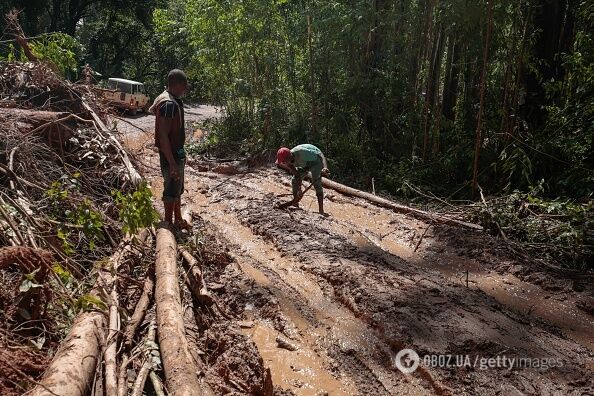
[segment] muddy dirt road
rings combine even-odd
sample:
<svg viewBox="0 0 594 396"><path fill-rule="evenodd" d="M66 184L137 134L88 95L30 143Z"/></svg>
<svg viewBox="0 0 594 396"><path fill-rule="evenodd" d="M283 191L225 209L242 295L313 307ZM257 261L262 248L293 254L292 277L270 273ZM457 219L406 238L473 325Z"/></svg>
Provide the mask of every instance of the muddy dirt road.
<svg viewBox="0 0 594 396"><path fill-rule="evenodd" d="M590 281L559 277L510 259L497 240L484 234L432 224L416 250L417 243L429 224L326 190L326 208L331 217L318 216L314 193L309 191L298 210L274 210L273 204L290 192L290 178L268 165L230 176L209 171L197 172L199 159L190 159L186 174L185 206L214 233L233 259L222 275L206 281L216 282L216 291L234 317L233 322L256 347L266 367L270 368L276 394L315 395L568 395L594 394L594 316L576 307L593 296ZM146 133L122 122L123 142L136 155L157 199L162 189L157 154L152 151L152 116L143 116L127 120L145 129ZM420 365L413 373L402 373L395 365L397 352L409 347L420 356ZM214 107L202 106L189 111L198 114L194 121L217 115ZM193 138L199 139L202 131L193 129Z"/></svg>

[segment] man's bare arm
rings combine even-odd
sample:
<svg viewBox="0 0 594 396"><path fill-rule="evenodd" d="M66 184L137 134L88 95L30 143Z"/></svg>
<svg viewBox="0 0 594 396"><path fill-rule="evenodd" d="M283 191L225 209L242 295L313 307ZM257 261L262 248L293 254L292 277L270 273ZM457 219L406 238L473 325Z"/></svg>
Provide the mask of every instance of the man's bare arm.
<svg viewBox="0 0 594 396"><path fill-rule="evenodd" d="M158 124L160 149L165 156L170 166L174 166L175 162L172 150L168 131L169 132L171 128L172 120L168 118L161 117Z"/></svg>
<svg viewBox="0 0 594 396"><path fill-rule="evenodd" d="M297 171L295 167L291 164L277 164L278 167L294 175L298 174L297 173Z"/></svg>
<svg viewBox="0 0 594 396"><path fill-rule="evenodd" d="M321 153L318 155L321 157L323 164L323 168L328 169L327 162L325 156Z"/></svg>

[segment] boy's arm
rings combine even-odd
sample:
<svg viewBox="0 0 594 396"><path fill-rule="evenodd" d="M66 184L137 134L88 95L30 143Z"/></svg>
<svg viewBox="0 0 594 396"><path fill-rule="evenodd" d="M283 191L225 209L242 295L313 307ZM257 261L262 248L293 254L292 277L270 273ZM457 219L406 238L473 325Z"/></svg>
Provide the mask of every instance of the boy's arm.
<svg viewBox="0 0 594 396"><path fill-rule="evenodd" d="M319 155L321 158L323 164L323 168L328 169L327 162L325 157L321 152Z"/></svg>
<svg viewBox="0 0 594 396"><path fill-rule="evenodd" d="M172 122L171 118L164 117L160 117L158 123L160 150L164 155L169 165L171 175L175 180L178 177L177 172L177 168L172 151L171 144L169 136L169 132L171 128Z"/></svg>
<svg viewBox="0 0 594 396"><path fill-rule="evenodd" d="M330 173L330 172L328 169L327 162L325 157L321 152L320 155L323 165L323 167L321 175L325 177L329 177Z"/></svg>
<svg viewBox="0 0 594 396"><path fill-rule="evenodd" d="M295 167L291 164L286 164L282 163L284 164L277 164L278 167L294 175L298 174L297 173L297 171Z"/></svg>

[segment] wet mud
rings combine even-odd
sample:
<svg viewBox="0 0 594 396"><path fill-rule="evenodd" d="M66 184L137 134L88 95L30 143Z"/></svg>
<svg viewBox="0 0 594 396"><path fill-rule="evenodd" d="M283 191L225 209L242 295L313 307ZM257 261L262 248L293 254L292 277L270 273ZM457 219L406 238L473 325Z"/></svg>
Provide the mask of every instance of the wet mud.
<svg viewBox="0 0 594 396"><path fill-rule="evenodd" d="M588 394L594 392L594 316L577 307L577 302L593 296L590 284L575 291L574 281L557 277L513 260L493 237L448 227L431 226L419 245L419 239L429 224L326 190L328 219L316 214L315 194L308 192L299 209L277 210L273 205L290 192L289 177L267 167L231 176L199 171L188 167L184 203L217 239L220 247L232 260L223 267L206 269L207 284L214 285L218 297L232 319L211 328L200 344L216 350L218 340L229 337L225 344L250 346L228 351L221 365L215 353L210 369L236 378L237 386L216 387L219 393L260 394L267 379L263 377L269 368L275 394L314 395L409 395L482 394L521 395ZM403 348L414 349L423 361L416 371L406 375L395 367L395 355ZM515 367L490 367L487 359L515 359ZM146 149L143 159L149 169L159 165L155 154ZM147 175L157 196L162 182L155 170ZM436 355L449 356L454 361L430 361ZM250 389L246 378L263 386ZM242 375L241 358L250 369Z"/></svg>

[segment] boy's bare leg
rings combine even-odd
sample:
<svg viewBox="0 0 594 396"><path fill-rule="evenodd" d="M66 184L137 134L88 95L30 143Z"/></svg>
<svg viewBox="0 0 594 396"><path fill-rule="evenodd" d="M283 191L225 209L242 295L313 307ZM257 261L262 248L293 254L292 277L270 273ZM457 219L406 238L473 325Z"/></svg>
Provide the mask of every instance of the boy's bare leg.
<svg viewBox="0 0 594 396"><path fill-rule="evenodd" d="M326 216L326 214L324 211L323 199L324 199L323 195L318 195L317 197L319 209L319 213L322 215Z"/></svg>
<svg viewBox="0 0 594 396"><path fill-rule="evenodd" d="M174 212L175 224L180 223L183 221L181 211L181 198L179 198L174 201L174 207L173 205Z"/></svg>
<svg viewBox="0 0 594 396"><path fill-rule="evenodd" d="M173 224L173 220L174 202L172 201L164 201L164 208L165 216L164 220L170 224Z"/></svg>

